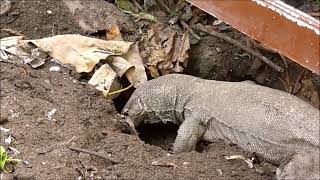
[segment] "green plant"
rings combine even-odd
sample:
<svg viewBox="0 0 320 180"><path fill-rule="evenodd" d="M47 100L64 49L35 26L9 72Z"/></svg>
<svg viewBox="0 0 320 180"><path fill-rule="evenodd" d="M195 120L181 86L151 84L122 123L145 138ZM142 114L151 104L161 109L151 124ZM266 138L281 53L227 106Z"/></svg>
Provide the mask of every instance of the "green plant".
<svg viewBox="0 0 320 180"><path fill-rule="evenodd" d="M19 163L20 162L22 161L19 159L14 159L8 158L7 152L6 152L4 147L2 146L0 146L0 172L2 172L2 171L6 173L12 172L6 168L7 163L8 164L12 164L15 165Z"/></svg>

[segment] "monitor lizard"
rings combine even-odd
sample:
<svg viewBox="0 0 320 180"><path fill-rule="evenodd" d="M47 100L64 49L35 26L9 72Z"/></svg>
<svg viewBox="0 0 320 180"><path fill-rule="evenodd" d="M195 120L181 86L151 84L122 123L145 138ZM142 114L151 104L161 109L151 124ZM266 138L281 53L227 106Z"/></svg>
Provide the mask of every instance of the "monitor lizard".
<svg viewBox="0 0 320 180"><path fill-rule="evenodd" d="M136 128L142 123L147 123L172 122L179 125L178 134L175 140L172 152L176 153L194 150L198 141L202 139L206 141L213 142L221 140L227 143L231 143L236 144L246 151L255 153L264 159L280 167L277 176L278 179L303 178L320 178L319 171L319 131L320 111L297 97L288 93L278 90L248 82L227 82L223 81L207 80L187 75L177 74L172 74L163 76L147 82L136 89L123 109L122 114L126 116L128 121L133 123Z"/></svg>

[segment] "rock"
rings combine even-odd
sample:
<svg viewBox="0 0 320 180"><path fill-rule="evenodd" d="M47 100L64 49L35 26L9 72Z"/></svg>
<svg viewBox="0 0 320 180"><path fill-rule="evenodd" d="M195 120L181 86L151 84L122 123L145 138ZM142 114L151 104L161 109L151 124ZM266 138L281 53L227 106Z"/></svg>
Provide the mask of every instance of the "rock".
<svg viewBox="0 0 320 180"><path fill-rule="evenodd" d="M116 25L119 26L120 30L127 32L131 32L135 31L135 26L133 22L126 14L121 11L114 5L103 0L89 0L91 1L83 0L63 0L63 1L73 15L75 21L79 23L79 25L84 32L89 33L94 33L100 30L110 30L112 26Z"/></svg>

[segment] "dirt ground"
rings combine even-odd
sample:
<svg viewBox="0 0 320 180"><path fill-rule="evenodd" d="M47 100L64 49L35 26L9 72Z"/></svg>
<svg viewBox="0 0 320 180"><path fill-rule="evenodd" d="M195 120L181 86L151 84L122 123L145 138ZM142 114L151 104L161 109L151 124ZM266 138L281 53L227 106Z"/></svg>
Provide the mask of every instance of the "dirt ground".
<svg viewBox="0 0 320 180"><path fill-rule="evenodd" d="M256 163L254 168L249 168L247 163L242 160L226 160L224 156L237 155L243 155L248 158L254 156L244 152L236 146L219 143L210 144L200 143L198 151L178 154L169 154L178 127L169 126L142 127L140 138L121 132L118 122L120 118L112 101L104 99L100 92L82 82L73 70L67 69L53 62L49 62L36 70L27 65L15 65L1 62L1 95L1 111L0 126L10 129L8 133L0 132L1 138L0 144L6 147L4 139L11 135L13 140L10 146L20 151L14 157L23 160L10 174L2 174L1 179L158 179L274 179L276 167L266 162ZM8 13L0 17L1 28L9 28L19 32L30 38L40 38L60 34L74 33L86 35L73 20L72 15L62 2L62 0L23 0L15 2ZM317 106L319 94L315 87L312 73L306 72L305 79L307 86L302 85L296 93L315 106ZM294 83L298 72L302 68L293 64L292 76L288 76ZM275 77L274 84L269 81L266 85L285 90L284 86ZM92 155L71 148L79 148L99 153L100 156ZM61 70L57 72L48 71L51 66L60 66ZM0 38L10 36L6 33L0 33ZM129 34L125 38L135 37L135 33ZM224 45L223 49L234 48L229 45ZM10 156L14 155L14 151L8 151ZM48 15L47 10L53 11ZM307 89L302 92L303 88Z"/></svg>

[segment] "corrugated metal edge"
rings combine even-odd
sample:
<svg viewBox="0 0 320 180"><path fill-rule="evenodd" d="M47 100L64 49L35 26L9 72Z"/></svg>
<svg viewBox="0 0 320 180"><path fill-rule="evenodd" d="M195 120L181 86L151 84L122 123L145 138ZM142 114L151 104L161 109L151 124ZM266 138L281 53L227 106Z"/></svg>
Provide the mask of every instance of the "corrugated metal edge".
<svg viewBox="0 0 320 180"><path fill-rule="evenodd" d="M296 62L315 73L320 74L320 44L319 40L320 30L320 22L316 19L303 12L288 5L278 0L251 0L231 1L209 0L188 0L189 2L208 13L220 19L259 42Z"/></svg>

